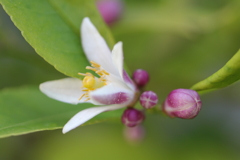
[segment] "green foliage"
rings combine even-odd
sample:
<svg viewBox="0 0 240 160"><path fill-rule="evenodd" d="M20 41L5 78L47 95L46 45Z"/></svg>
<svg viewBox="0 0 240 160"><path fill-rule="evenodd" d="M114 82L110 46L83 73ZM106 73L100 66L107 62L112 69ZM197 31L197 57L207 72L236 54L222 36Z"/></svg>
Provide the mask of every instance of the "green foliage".
<svg viewBox="0 0 240 160"><path fill-rule="evenodd" d="M28 42L36 51L42 57L59 71L69 76L74 77L78 77L77 74L79 71L83 70L88 63L81 47L79 32L79 27L83 18L86 17L90 17L90 18L99 30L101 34L105 37L110 47L114 46L113 45L113 40L110 34L105 26L101 20L100 16L95 8L94 1L84 0L81 1L77 0L36 0L32 1L24 0L1 0L0 2L5 10L11 17L11 18L14 23L19 29L24 37Z"/></svg>
<svg viewBox="0 0 240 160"><path fill-rule="evenodd" d="M237 81L240 79L240 49L222 68L212 75L191 87L191 89L198 91L204 91L221 88L228 86Z"/></svg>
<svg viewBox="0 0 240 160"><path fill-rule="evenodd" d="M77 77L77 73L84 70L88 62L83 52L80 40L79 29L81 22L84 17L89 17L106 40L109 46L113 47L114 41L109 31L101 19L95 7L94 1L84 0L48 0L38 0L34 1L22 0L0 0L0 2L5 10L7 12L26 40L35 50L35 51L58 70L68 76ZM0 130L0 137L23 134L43 130L50 130L60 128L77 112L89 106L90 105L82 104L76 107L53 100L45 96L36 88L24 88L2 90L0 94L0 102L1 110L0 119L1 123ZM9 47L7 43L3 43L1 58L1 68L6 67L7 71L3 72L8 76L1 80L1 82L7 82L15 77L19 77L17 83L21 84L22 78L28 74L33 76L32 81L38 81L47 77L51 78L59 76L47 67L40 61L30 54L28 55L11 47ZM120 116L112 111L107 117L102 114L89 123ZM7 65L17 64L24 73L14 71ZM7 36L2 35L1 39L5 40ZM45 68L43 70L39 68Z"/></svg>
<svg viewBox="0 0 240 160"><path fill-rule="evenodd" d="M158 95L161 104L169 92L177 88L188 88L197 82L217 71L232 57L239 47L240 37L240 0L171 0L124 0L125 8L123 16L115 25L110 26L117 41L123 41L125 60L132 71L138 68L146 69L151 75L150 83L146 86L146 90L154 90ZM194 120L171 119L158 114L147 114L144 124L146 138L140 143L130 145L123 139L123 125L114 123L105 123L78 128L64 135L59 130L33 133L31 134L0 139L0 159L7 160L12 160L81 159L87 160L98 159L143 159L196 160L209 159L214 160L239 159L240 132L238 128L239 120L239 94L240 82L223 89L201 96L203 107L199 115ZM0 5L0 88L7 88L0 91L0 137L4 137L44 130L53 130L62 127L74 114L92 105L70 105L50 99L40 92L36 86L42 82L62 78L66 76L57 71L26 45L17 29L13 26ZM91 0L41 0L0 0L0 2L19 28L24 28L24 35L34 48L32 40L40 42L41 35L35 37L32 28L26 28L23 23L28 22L37 27L30 21L35 18L31 15L41 16L42 12L46 13L48 21L55 15L59 19L53 23L61 21L65 27L69 29L69 33L77 42L64 44L66 48L73 46L79 50L79 57L83 60L67 64L78 66L81 71L77 69L71 73L76 76L76 72L82 72L83 67L86 63L81 47L78 31L82 15L89 16L111 46L113 44L111 36L101 21ZM117 117L118 122L122 110L118 110L100 114L89 123L106 120ZM216 81L237 79L235 74L232 78L231 72L225 72L222 80L216 77ZM45 30L45 25L50 28L51 23L41 24L39 19L37 23L43 27L38 30ZM59 43L57 37L55 42L49 41L47 36L45 45ZM34 8L31 14L26 14L26 9ZM235 69L234 73L239 74L234 66L232 62L230 67ZM65 37L65 32L61 32L58 36ZM24 85L30 85L34 87L18 87ZM75 59L66 57L67 61ZM53 52L62 56L61 52ZM47 10L44 5L53 10ZM65 48L60 45L55 48ZM56 30L62 29L58 25ZM204 80L209 85L214 85ZM53 34L47 31L49 36ZM48 48L44 50L52 50Z"/></svg>
<svg viewBox="0 0 240 160"><path fill-rule="evenodd" d="M132 69L141 68L148 70L152 77L147 89L156 91L163 101L165 96L169 91L178 87L185 88L219 68L219 64L229 58L229 54L238 46L239 36L239 10L234 3L227 2L231 5L219 7L218 12L212 11L208 13L202 11L200 5L193 5L190 1L184 0L190 4L174 1L157 1L149 5L144 1L142 5L133 1L129 1L130 10L126 10L126 15L118 25L112 29L118 39L124 42L124 46L125 58ZM114 40L98 14L93 1L89 0L36 0L32 1L28 0L0 0L3 7L10 16L15 25L18 27L24 37L36 51L43 58L61 72L69 76L76 77L78 72L82 71L88 63L82 50L79 33L79 27L83 18L87 16L90 17L94 24L107 41L110 47L114 45ZM0 104L2 112L0 119L4 124L0 130L0 137L22 134L42 130L50 130L61 128L67 121L72 116L79 111L89 106L81 104L77 106L62 103L48 98L39 92L37 88L31 87L21 88L8 90L2 90L0 97ZM8 83L15 83L11 86L18 86L24 84L36 84L44 81L61 77L34 56L26 53L13 45L11 41L2 42L0 65L1 68L5 67L8 77L1 78L2 88ZM202 91L224 87L231 84L239 79L239 64L238 62L239 52L222 69L207 79L197 84L192 88L198 91ZM90 122L103 120L120 116L120 111L115 111L101 114ZM1 41L8 36L0 32ZM217 61L211 62L215 57L219 57ZM8 61L11 57L15 61Z"/></svg>
<svg viewBox="0 0 240 160"><path fill-rule="evenodd" d="M19 135L28 133L33 132L45 130L52 130L61 128L72 116L81 110L92 106L91 104L87 104L73 105L60 102L49 98L40 92L37 87L21 87L16 89L5 89L0 92L0 107L1 105L0 120L1 123L0 128L0 137L6 137L15 135ZM113 119L120 116L122 110L115 110L117 111L108 112L101 114L93 119L89 121L84 125L91 124L103 121L107 119Z"/></svg>

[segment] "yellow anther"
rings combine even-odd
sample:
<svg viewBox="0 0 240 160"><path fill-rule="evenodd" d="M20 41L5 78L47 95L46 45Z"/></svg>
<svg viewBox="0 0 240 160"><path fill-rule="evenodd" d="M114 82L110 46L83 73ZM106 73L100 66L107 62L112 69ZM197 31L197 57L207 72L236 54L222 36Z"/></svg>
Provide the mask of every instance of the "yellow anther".
<svg viewBox="0 0 240 160"><path fill-rule="evenodd" d="M96 71L96 72L98 75L103 76L103 75L102 71Z"/></svg>
<svg viewBox="0 0 240 160"><path fill-rule="evenodd" d="M102 70L103 73L107 75L109 75L109 73L104 70Z"/></svg>
<svg viewBox="0 0 240 160"><path fill-rule="evenodd" d="M85 68L96 72L97 70L98 69L88 66Z"/></svg>
<svg viewBox="0 0 240 160"><path fill-rule="evenodd" d="M78 73L78 75L87 76L94 76L90 73L88 71L85 75L85 73Z"/></svg>
<svg viewBox="0 0 240 160"><path fill-rule="evenodd" d="M109 73L102 69L100 65L98 63L91 61L90 60L91 66L87 66L86 69L91 70L98 74L101 77L99 78L95 77L92 73L86 72L88 73L78 73L78 75L84 76L83 83L82 81L83 86L81 87L83 92L86 92L80 96L79 100L82 100L80 99L85 98L84 102L90 100L89 94L90 92L95 90L95 89L103 87L103 86L108 84L107 81L106 76L110 74Z"/></svg>
<svg viewBox="0 0 240 160"><path fill-rule="evenodd" d="M90 61L90 63L91 63L93 67L100 68L100 65L97 63L93 61Z"/></svg>
<svg viewBox="0 0 240 160"><path fill-rule="evenodd" d="M86 88L90 89L94 88L96 82L94 77L92 76L86 76L83 80L83 86Z"/></svg>
<svg viewBox="0 0 240 160"><path fill-rule="evenodd" d="M99 80L104 82L105 80L106 82L105 75L103 75L103 76L99 78Z"/></svg>
<svg viewBox="0 0 240 160"><path fill-rule="evenodd" d="M78 75L84 76L88 76L86 74L82 73L78 73Z"/></svg>
<svg viewBox="0 0 240 160"><path fill-rule="evenodd" d="M88 72L86 74L87 76L91 76L94 77L92 73Z"/></svg>
<svg viewBox="0 0 240 160"><path fill-rule="evenodd" d="M89 98L88 97L85 101L85 102L91 99Z"/></svg>
<svg viewBox="0 0 240 160"><path fill-rule="evenodd" d="M85 93L81 95L78 100L80 100L86 95L88 94L86 93Z"/></svg>

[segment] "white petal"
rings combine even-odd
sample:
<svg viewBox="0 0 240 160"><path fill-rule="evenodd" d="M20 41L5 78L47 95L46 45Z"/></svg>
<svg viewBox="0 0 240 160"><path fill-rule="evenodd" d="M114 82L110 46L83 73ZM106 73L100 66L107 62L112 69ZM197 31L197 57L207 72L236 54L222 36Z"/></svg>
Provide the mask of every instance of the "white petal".
<svg viewBox="0 0 240 160"><path fill-rule="evenodd" d="M91 22L89 18L84 18L81 27L81 37L83 49L89 61L93 61L99 64L106 70L112 74L119 76L117 70L112 61L111 56L111 52L105 41L101 35L99 33L95 27Z"/></svg>
<svg viewBox="0 0 240 160"><path fill-rule="evenodd" d="M124 107L126 106L120 105L109 105L107 106L97 107L89 108L79 112L71 118L63 128L63 133L66 133L75 128L79 126L95 116L103 112L113 110L119 109Z"/></svg>
<svg viewBox="0 0 240 160"><path fill-rule="evenodd" d="M40 90L49 97L57 100L60 101L73 104L83 103L85 99L83 98L80 100L78 100L79 98L83 93L81 89L82 83L82 81L76 78L64 78L64 79L49 81L40 84Z"/></svg>
<svg viewBox="0 0 240 160"><path fill-rule="evenodd" d="M124 56L123 58L122 42L118 42L114 47L112 51L112 58L113 62L117 69L121 78L123 79L123 60Z"/></svg>
<svg viewBox="0 0 240 160"><path fill-rule="evenodd" d="M112 53L112 58L113 62L118 70L119 73L122 80L125 84L127 84L128 87L133 90L136 90L136 87L134 83L130 77L129 77L127 73L123 68L123 62L124 56L123 58L122 42L118 42L114 47Z"/></svg>
<svg viewBox="0 0 240 160"><path fill-rule="evenodd" d="M123 104L127 106L128 105L132 102L134 98L135 92L128 88L124 87L120 84L116 83L111 83L103 87L91 92L90 95L91 101L96 104L103 104L107 105L114 104Z"/></svg>

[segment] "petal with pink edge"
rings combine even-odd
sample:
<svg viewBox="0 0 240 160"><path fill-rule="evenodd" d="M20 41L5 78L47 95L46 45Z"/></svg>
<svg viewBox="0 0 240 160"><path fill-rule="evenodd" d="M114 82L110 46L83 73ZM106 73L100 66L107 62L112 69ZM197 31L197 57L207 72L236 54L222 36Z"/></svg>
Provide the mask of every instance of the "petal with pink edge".
<svg viewBox="0 0 240 160"><path fill-rule="evenodd" d="M111 104L122 104L126 105L131 104L134 98L135 92L125 87L121 87L123 86L116 83L111 83L107 85L90 93L90 97L91 101L95 103L95 104L99 103L100 104L110 105Z"/></svg>
<svg viewBox="0 0 240 160"><path fill-rule="evenodd" d="M124 81L130 89L134 91L138 90L135 84L131 78L130 78L128 74L124 69L123 72L123 79Z"/></svg>

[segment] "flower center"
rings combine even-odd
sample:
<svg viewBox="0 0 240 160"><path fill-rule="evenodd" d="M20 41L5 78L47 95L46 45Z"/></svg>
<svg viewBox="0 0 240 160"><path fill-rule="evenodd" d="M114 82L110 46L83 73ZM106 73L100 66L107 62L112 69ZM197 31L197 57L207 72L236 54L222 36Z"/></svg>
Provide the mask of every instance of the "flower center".
<svg viewBox="0 0 240 160"><path fill-rule="evenodd" d="M94 71L94 72L100 76L100 78L96 77L92 74L88 72L84 74L85 73L78 73L78 75L80 75L84 76L83 83L82 91L86 92L80 96L79 100L80 100L84 97L86 102L87 101L90 100L89 96L89 92L90 92L98 88L100 88L107 84L106 76L110 74L109 73L102 69L100 65L98 63L91 61L90 60L91 66L87 66L86 69Z"/></svg>
<svg viewBox="0 0 240 160"><path fill-rule="evenodd" d="M85 76L83 80L83 87L90 89L94 88L96 82L95 77L91 76Z"/></svg>

